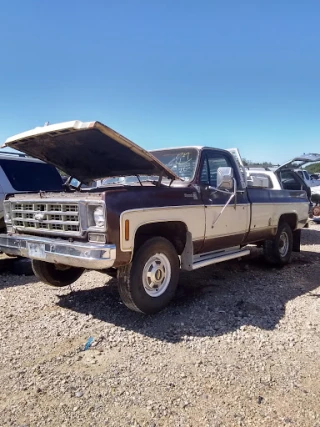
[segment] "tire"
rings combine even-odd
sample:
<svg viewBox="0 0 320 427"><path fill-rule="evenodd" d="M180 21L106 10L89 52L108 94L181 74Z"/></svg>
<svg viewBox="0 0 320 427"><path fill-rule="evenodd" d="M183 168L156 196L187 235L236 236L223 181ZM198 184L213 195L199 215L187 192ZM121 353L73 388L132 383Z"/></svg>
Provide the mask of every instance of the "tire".
<svg viewBox="0 0 320 427"><path fill-rule="evenodd" d="M276 236L273 240L266 240L264 243L264 256L267 262L273 265L281 267L287 264L291 261L292 250L293 244L293 235L290 226L284 222L279 224Z"/></svg>
<svg viewBox="0 0 320 427"><path fill-rule="evenodd" d="M124 304L130 309L145 314L153 314L158 312L167 306L174 296L178 285L180 265L178 256L174 247L167 239L160 237L154 237L149 240L140 247L134 256L132 263L122 267L118 268L118 288L120 296Z"/></svg>
<svg viewBox="0 0 320 427"><path fill-rule="evenodd" d="M74 267L69 267L61 264L57 264L49 263L43 261L37 260L32 260L32 268L35 275L39 280L49 285L56 287L62 287L67 286L73 283L78 280L84 271L84 268Z"/></svg>

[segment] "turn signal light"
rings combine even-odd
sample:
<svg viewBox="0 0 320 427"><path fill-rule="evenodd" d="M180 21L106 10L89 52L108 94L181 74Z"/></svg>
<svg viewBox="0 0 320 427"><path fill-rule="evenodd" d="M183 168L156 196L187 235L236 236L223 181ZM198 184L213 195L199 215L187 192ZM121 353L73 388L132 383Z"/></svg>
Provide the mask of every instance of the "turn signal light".
<svg viewBox="0 0 320 427"><path fill-rule="evenodd" d="M128 241L129 239L129 220L125 220L125 240Z"/></svg>
<svg viewBox="0 0 320 427"><path fill-rule="evenodd" d="M106 238L105 234L93 233L88 233L88 238L89 242L96 243L104 243L106 242Z"/></svg>

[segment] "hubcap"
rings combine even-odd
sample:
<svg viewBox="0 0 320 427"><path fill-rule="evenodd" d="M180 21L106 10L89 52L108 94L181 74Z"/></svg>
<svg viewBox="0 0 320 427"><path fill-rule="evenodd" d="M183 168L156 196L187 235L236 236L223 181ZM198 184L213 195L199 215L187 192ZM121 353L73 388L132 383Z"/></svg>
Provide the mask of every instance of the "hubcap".
<svg viewBox="0 0 320 427"><path fill-rule="evenodd" d="M150 258L145 265L143 270L142 277L143 286L145 291L149 296L153 297L157 297L163 294L166 290L169 284L171 276L171 267L170 263L168 259L165 255L161 253L157 253Z"/></svg>
<svg viewBox="0 0 320 427"><path fill-rule="evenodd" d="M279 252L282 257L285 257L288 251L289 245L289 240L288 236L286 232L282 232L280 236L279 243Z"/></svg>

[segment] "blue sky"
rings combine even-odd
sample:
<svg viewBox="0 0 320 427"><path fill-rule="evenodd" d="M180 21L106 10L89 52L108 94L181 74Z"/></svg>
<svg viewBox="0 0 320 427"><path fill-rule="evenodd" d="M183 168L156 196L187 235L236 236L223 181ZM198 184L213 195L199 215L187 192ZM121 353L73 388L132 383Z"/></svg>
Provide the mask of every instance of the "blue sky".
<svg viewBox="0 0 320 427"><path fill-rule="evenodd" d="M268 160L278 164L300 153L320 151L320 46L320 1L257 0L253 1L230 0L212 1L93 0L89 1L0 0L1 9L0 24L1 53L0 58L0 141L14 134L40 125L70 120L99 120L148 149L181 145L206 145L224 148L238 147L243 157L256 161Z"/></svg>

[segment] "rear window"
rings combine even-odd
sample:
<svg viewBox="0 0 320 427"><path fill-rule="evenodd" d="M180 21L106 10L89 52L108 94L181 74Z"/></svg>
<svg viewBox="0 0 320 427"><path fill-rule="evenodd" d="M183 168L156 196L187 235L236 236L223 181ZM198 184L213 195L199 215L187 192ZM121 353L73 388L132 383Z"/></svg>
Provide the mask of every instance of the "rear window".
<svg viewBox="0 0 320 427"><path fill-rule="evenodd" d="M62 180L60 175L54 166L48 164L23 161L18 161L10 159L1 159L0 164L10 183L16 191L32 191L37 192L41 190L44 191L62 190Z"/></svg>
<svg viewBox="0 0 320 427"><path fill-rule="evenodd" d="M273 186L271 178L270 179L269 175L258 172L257 173L253 173L249 172L249 176L254 176L258 178L262 178L267 179L268 183L268 187L266 188L273 188Z"/></svg>

